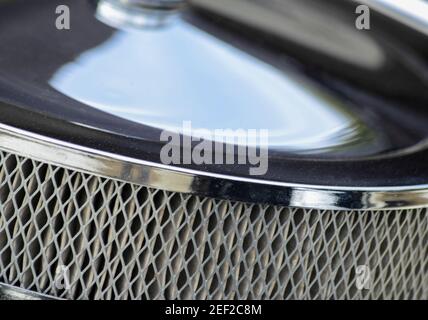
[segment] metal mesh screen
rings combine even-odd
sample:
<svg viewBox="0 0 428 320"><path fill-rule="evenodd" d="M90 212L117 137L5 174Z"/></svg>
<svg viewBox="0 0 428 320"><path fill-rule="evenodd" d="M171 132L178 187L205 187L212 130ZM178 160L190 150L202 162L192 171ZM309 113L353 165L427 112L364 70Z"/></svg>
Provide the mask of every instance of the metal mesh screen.
<svg viewBox="0 0 428 320"><path fill-rule="evenodd" d="M265 205L239 203L157 190L73 171L0 151L0 282L59 297L81 299L205 299L362 299L366 298L401 299L428 299L428 217L426 209L387 211L330 211L295 209ZM356 268L361 265L368 266L371 275L367 288L359 290L356 285Z"/></svg>

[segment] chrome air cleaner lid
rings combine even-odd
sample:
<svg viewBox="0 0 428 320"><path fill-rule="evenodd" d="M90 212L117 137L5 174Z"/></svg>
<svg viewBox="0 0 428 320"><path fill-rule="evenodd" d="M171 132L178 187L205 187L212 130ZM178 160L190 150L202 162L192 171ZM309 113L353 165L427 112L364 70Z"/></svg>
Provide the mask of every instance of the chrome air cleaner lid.
<svg viewBox="0 0 428 320"><path fill-rule="evenodd" d="M252 0L216 1L192 0L184 7L182 1L84 1L41 0L36 3L17 0L0 4L0 40L2 44L0 55L0 100L2 104L1 123L79 145L153 162L160 162L159 155L164 142L159 141L162 130L182 133L184 122L190 121L193 129L269 130L269 170L257 179L306 184L348 186L397 186L423 184L428 181L426 139L428 135L428 96L426 35L421 31L373 10L370 30L355 29L355 1L339 1L294 0L261 2ZM247 165L210 165L202 166L177 164L177 166L213 173L241 176L248 176ZM70 7L71 30L55 29L55 8L61 3Z"/></svg>
<svg viewBox="0 0 428 320"><path fill-rule="evenodd" d="M177 132L183 131L183 122L190 122L194 130L207 129L212 132L217 129L269 130L269 144L272 148L295 154L333 154L345 151L348 155L363 156L388 150L392 146L383 133L379 134L352 110L351 104L322 89L318 84L301 74L300 70L289 61L285 61L277 67L265 60L210 34L182 17L163 16L163 11L150 10L136 11L140 20L136 19L130 6L116 0L100 1L97 8L97 17L118 29L107 41L84 52L72 61L61 66L49 80L49 85L66 96L97 109L146 126ZM359 59L357 54L354 62L368 65L382 62L382 52L375 44L361 36L357 35L357 40L373 57Z"/></svg>

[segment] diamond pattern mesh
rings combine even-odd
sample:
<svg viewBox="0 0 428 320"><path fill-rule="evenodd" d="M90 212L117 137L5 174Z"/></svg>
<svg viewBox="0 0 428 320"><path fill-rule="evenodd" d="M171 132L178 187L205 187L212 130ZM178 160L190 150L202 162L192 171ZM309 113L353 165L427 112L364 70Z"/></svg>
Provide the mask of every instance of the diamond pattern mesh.
<svg viewBox="0 0 428 320"><path fill-rule="evenodd" d="M63 298L84 299L253 299L428 299L428 217L426 209L386 211L335 211L309 210L225 201L147 188L142 186L77 172L0 151L0 282ZM368 289L358 290L356 284L356 267L367 264L371 272Z"/></svg>

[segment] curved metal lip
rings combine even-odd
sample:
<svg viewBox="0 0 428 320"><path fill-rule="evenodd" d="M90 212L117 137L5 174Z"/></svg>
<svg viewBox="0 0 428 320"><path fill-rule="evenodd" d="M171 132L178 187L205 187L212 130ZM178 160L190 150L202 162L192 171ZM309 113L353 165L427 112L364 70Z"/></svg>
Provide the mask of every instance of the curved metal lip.
<svg viewBox="0 0 428 320"><path fill-rule="evenodd" d="M169 166L114 154L69 143L33 133L6 125L0 123L0 149L22 156L70 169L99 176L173 192L187 193L234 201L285 206L289 207L328 210L370 210L413 209L428 207L428 184L411 186L393 187L345 187L301 184L269 181L210 173Z"/></svg>
<svg viewBox="0 0 428 320"><path fill-rule="evenodd" d="M15 286L8 285L0 282L0 300L63 300L49 295L39 293L25 289L20 288Z"/></svg>

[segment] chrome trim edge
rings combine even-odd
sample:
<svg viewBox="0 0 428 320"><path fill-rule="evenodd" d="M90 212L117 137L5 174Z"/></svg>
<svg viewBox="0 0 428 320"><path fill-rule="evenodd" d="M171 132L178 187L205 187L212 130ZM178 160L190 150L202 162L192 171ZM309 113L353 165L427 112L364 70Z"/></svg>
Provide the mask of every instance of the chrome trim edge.
<svg viewBox="0 0 428 320"><path fill-rule="evenodd" d="M36 160L78 171L173 192L189 193L208 197L255 203L266 203L290 207L327 210L363 210L414 209L428 206L428 184L414 186L392 187L345 187L306 185L223 175L179 168L122 156L76 145L39 135L5 125L0 123L0 149Z"/></svg>
<svg viewBox="0 0 428 320"><path fill-rule="evenodd" d="M2 283L0 283L0 300L60 300L60 299L47 295L28 290L13 286Z"/></svg>

